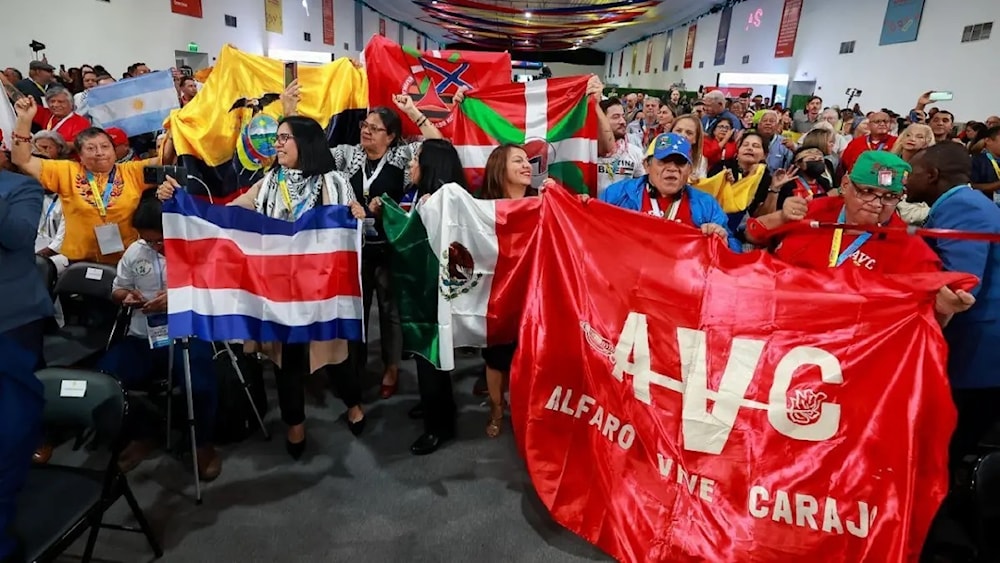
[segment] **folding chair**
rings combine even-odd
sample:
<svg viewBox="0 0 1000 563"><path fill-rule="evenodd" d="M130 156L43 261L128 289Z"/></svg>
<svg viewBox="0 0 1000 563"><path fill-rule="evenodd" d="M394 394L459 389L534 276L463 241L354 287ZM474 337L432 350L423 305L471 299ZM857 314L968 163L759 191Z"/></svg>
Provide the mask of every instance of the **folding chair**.
<svg viewBox="0 0 1000 563"><path fill-rule="evenodd" d="M1000 544L997 540L995 531L1000 525L1000 452L994 451L981 456L976 462L973 472L973 477L971 486L975 501L977 544L983 561L995 561L1000 560Z"/></svg>
<svg viewBox="0 0 1000 563"><path fill-rule="evenodd" d="M63 309L65 325L54 333L45 337L43 353L47 367L81 367L94 359L106 349L109 336L120 307L113 301L111 296L116 270L113 266L90 263L77 263L69 266L58 279L55 286L55 296L59 299Z"/></svg>
<svg viewBox="0 0 1000 563"><path fill-rule="evenodd" d="M58 277L57 266L48 258L43 256L35 255L36 266L42 278L44 284L48 293L54 297L55 285Z"/></svg>
<svg viewBox="0 0 1000 563"><path fill-rule="evenodd" d="M18 500L14 532L20 538L29 561L50 561L63 552L89 529L86 546L81 559L83 563L89 563L92 557L99 529L106 528L143 533L156 557L161 557L163 552L117 463L125 441L122 429L128 401L118 382L111 376L97 372L59 368L48 368L35 373L43 384L46 403L43 414L43 425L64 428L93 429L97 440L101 441L109 456L106 465L98 469L52 464L32 467ZM121 496L125 498L138 524L138 528L103 523L104 514Z"/></svg>

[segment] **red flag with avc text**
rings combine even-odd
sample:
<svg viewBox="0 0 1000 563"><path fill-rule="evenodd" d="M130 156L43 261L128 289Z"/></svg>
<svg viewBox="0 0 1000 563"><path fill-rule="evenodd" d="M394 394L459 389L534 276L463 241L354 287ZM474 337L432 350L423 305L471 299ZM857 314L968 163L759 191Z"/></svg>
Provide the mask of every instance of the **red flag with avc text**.
<svg viewBox="0 0 1000 563"><path fill-rule="evenodd" d="M947 445L956 420L945 372L946 347L932 311L936 289L947 283L969 286L970 276L944 273L896 280L839 270L809 271L787 266L762 253L732 255L722 240L710 240L694 229L591 202L584 204L558 189L544 195L532 277L511 382L513 428L534 487L556 520L621 561L712 562L814 561L894 562L915 560L947 486Z"/></svg>

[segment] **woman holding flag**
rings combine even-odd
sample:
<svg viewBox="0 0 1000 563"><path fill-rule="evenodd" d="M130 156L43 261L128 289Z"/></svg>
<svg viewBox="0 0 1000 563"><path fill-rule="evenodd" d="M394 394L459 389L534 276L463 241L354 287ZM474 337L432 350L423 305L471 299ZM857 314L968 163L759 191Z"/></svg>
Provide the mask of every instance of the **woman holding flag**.
<svg viewBox="0 0 1000 563"><path fill-rule="evenodd" d="M388 196L398 203L402 200L405 188L411 184L409 164L420 146L420 142L408 143L403 141L400 113L404 114L418 126L425 139L442 139L440 131L416 106L408 95L398 95L393 98L397 108L375 107L370 109L364 121L360 122L361 142L357 145L340 145L329 149L333 156L336 170L348 178L356 199L368 211L364 221L364 245L362 257L362 288L364 303L364 322L367 327L373 296L378 300L382 357L384 368L380 396L385 399L394 395L398 386L398 369L402 354L401 345L401 331L398 314L390 292L391 253L381 222L381 196ZM282 98L284 115L295 115L300 95L297 80L289 86ZM359 381L364 371L368 355L366 343L361 343L351 352L356 356Z"/></svg>
<svg viewBox="0 0 1000 563"><path fill-rule="evenodd" d="M277 150L275 166L244 194L229 204L242 207L283 221L294 221L313 208L323 205L347 205L356 219L363 220L366 212L357 202L349 185L336 171L333 157L327 147L325 131L314 119L290 115L280 121L275 145ZM347 340L339 339L298 344L275 342L261 343L262 350L274 362L279 403L282 419L288 426L286 448L292 458L298 460L306 448L304 378L330 366L328 373L348 409L343 417L354 436L360 435L365 425L365 416L361 406L361 387L348 360ZM157 190L157 197L162 200L170 199L179 185L170 177Z"/></svg>

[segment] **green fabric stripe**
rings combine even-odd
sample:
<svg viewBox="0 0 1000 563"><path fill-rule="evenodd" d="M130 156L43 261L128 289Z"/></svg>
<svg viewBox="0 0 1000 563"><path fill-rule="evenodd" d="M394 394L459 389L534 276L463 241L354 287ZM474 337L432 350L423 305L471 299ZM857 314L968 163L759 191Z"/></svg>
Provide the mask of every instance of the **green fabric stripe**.
<svg viewBox="0 0 1000 563"><path fill-rule="evenodd" d="M547 137L548 142L552 143L577 136L577 134L584 126L586 122L588 113L588 104L585 96L581 101L576 104L572 109L549 130Z"/></svg>
<svg viewBox="0 0 1000 563"><path fill-rule="evenodd" d="M472 98L466 98L460 106L462 112L480 127L486 133L495 139L498 144L513 143L522 145L525 141L525 131L517 127L499 113L488 106L482 101ZM518 105L519 109L524 107Z"/></svg>
<svg viewBox="0 0 1000 563"><path fill-rule="evenodd" d="M461 58L460 53L456 52L450 55L447 59L449 62L453 63L458 62Z"/></svg>
<svg viewBox="0 0 1000 563"><path fill-rule="evenodd" d="M409 46L402 46L403 52L418 59L423 55L420 51L413 47Z"/></svg>
<svg viewBox="0 0 1000 563"><path fill-rule="evenodd" d="M590 190L586 184L583 171L577 163L573 161L560 161L551 163L548 165L548 175L566 188L582 194L589 194Z"/></svg>
<svg viewBox="0 0 1000 563"><path fill-rule="evenodd" d="M427 92L431 84L429 77L425 76L421 81L419 85L419 91L422 95Z"/></svg>
<svg viewBox="0 0 1000 563"><path fill-rule="evenodd" d="M383 197L382 215L384 228L389 242L394 249L391 285L399 313L403 339L403 349L422 356L440 369L440 343L437 312L438 296L439 262L430 245L425 227L417 213L407 214L390 197Z"/></svg>

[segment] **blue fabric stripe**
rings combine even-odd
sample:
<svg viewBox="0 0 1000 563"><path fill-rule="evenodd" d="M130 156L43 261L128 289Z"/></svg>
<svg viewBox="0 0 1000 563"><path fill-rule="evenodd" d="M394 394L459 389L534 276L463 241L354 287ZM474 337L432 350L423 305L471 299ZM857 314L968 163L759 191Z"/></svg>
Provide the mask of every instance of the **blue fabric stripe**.
<svg viewBox="0 0 1000 563"><path fill-rule="evenodd" d="M183 190L177 190L173 198L163 203L163 213L200 217L222 228L239 230L267 235L278 235L291 236L296 233L309 230L342 229L357 230L358 222L351 214L348 206L328 205L320 206L306 212L295 223L267 217L257 212L233 206L218 206L194 198Z"/></svg>
<svg viewBox="0 0 1000 563"><path fill-rule="evenodd" d="M130 137L157 131L163 128L164 121L169 117L172 108L164 108L166 109L157 110L116 120L106 121L101 123L102 128L107 129L112 127L116 127L121 129Z"/></svg>
<svg viewBox="0 0 1000 563"><path fill-rule="evenodd" d="M170 337L175 339L193 336L206 341L239 340L251 340L261 342L301 343L339 339L362 341L362 321L358 319L339 319L303 326L292 327L243 315L208 316L198 314L192 311L169 314L168 323Z"/></svg>
<svg viewBox="0 0 1000 563"><path fill-rule="evenodd" d="M122 99L136 97L158 91L175 91L172 75L170 71L159 71L137 77L122 80L108 85L95 87L89 90L87 96L87 105L93 107Z"/></svg>

